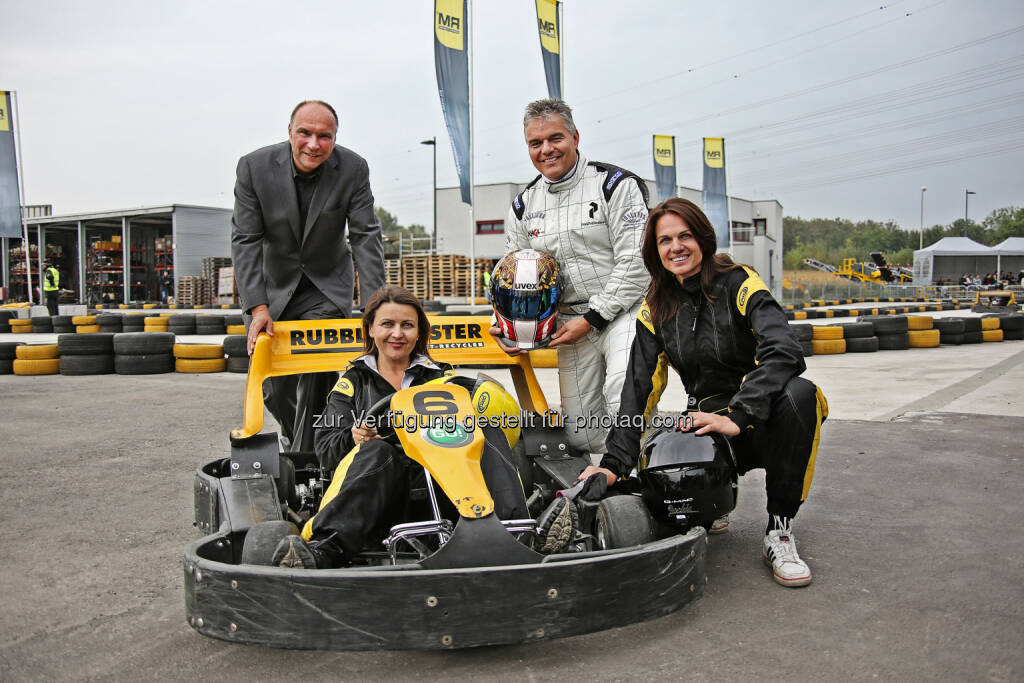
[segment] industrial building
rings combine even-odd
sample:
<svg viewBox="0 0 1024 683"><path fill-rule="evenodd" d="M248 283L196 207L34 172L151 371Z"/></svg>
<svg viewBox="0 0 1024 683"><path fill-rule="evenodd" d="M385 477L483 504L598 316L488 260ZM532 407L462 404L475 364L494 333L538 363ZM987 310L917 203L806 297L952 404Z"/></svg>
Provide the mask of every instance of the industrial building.
<svg viewBox="0 0 1024 683"><path fill-rule="evenodd" d="M750 265L759 273L777 299L781 297L782 275L783 216L781 204L775 200L753 201L729 196L729 205L732 235L732 255L736 261ZM505 243L504 225L513 198L526 187L526 183L509 183L475 185L474 196L475 203L473 245L475 258L497 259L504 255ZM437 188L437 253L470 254L469 225L469 207L461 202L461 196L459 187ZM701 190L678 185L676 195L701 205ZM652 207L657 203L654 180L645 180L651 195L648 206Z"/></svg>

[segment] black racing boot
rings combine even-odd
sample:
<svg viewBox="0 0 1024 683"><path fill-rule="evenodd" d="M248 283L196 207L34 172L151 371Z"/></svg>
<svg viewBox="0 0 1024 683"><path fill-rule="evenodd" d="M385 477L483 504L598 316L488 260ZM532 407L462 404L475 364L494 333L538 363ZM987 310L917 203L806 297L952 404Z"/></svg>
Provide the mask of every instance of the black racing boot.
<svg viewBox="0 0 1024 683"><path fill-rule="evenodd" d="M541 514L537 521L537 533L534 545L536 551L546 554L556 553L565 549L575 537L579 522L578 512L576 506L569 498L562 496L557 496Z"/></svg>
<svg viewBox="0 0 1024 683"><path fill-rule="evenodd" d="M308 544L298 535L288 535L280 541L272 556L272 566L288 568L299 568L312 569L332 567L334 564L323 550L315 542Z"/></svg>

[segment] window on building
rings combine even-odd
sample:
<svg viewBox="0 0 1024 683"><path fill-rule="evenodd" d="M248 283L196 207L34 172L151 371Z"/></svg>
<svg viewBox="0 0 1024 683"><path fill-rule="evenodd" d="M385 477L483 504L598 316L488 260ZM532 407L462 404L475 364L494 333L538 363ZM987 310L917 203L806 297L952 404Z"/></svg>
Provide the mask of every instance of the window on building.
<svg viewBox="0 0 1024 683"><path fill-rule="evenodd" d="M738 221L731 221L731 227L732 241L735 243L748 243L752 242L753 232L753 226L749 223Z"/></svg>
<svg viewBox="0 0 1024 683"><path fill-rule="evenodd" d="M494 234L504 234L504 220L491 220L489 221L477 221L477 226L476 233L479 235Z"/></svg>
<svg viewBox="0 0 1024 683"><path fill-rule="evenodd" d="M755 218L753 221L754 231L755 236L766 236L766 218Z"/></svg>

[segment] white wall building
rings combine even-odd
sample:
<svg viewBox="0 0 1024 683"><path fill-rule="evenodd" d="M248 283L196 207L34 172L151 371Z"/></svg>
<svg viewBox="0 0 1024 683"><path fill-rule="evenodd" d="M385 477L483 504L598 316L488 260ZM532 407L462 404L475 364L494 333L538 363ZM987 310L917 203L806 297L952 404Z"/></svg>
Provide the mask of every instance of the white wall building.
<svg viewBox="0 0 1024 683"><path fill-rule="evenodd" d="M783 234L782 205L776 200L752 201L730 196L729 201L733 243L733 256L735 260L752 266L761 276L777 299L781 297L783 252ZM513 198L526 187L526 183L498 183L476 186L474 190L476 227L474 245L476 258L497 259L504 255L505 240L504 225ZM462 202L459 187L437 188L437 252L470 255L470 207ZM676 194L701 206L701 190L679 186ZM657 204L655 181L646 180L651 195L650 206Z"/></svg>

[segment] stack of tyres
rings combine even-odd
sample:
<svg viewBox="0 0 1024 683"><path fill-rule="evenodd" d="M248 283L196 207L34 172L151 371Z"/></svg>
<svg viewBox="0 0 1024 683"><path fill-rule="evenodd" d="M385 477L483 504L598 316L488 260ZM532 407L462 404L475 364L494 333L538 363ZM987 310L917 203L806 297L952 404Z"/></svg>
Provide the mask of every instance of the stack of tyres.
<svg viewBox="0 0 1024 683"><path fill-rule="evenodd" d="M168 317L168 324L167 331L178 336L190 336L196 334L196 320L194 314L173 314Z"/></svg>
<svg viewBox="0 0 1024 683"><path fill-rule="evenodd" d="M100 327L100 332L113 334L122 332L123 328L123 316L115 314L98 314L96 317L96 324Z"/></svg>
<svg viewBox="0 0 1024 683"><path fill-rule="evenodd" d="M172 353L174 342L174 335L168 332L135 332L114 335L113 346L115 354L114 363L115 373L125 375L159 374L172 372L174 368L174 359Z"/></svg>
<svg viewBox="0 0 1024 683"><path fill-rule="evenodd" d="M985 316L980 319L983 342L1002 342L1004 339L1003 332L1000 325L1001 319L995 316Z"/></svg>
<svg viewBox="0 0 1024 683"><path fill-rule="evenodd" d="M0 333L11 333L10 321L16 314L12 311L8 311L0 310Z"/></svg>
<svg viewBox="0 0 1024 683"><path fill-rule="evenodd" d="M224 318L226 329L226 333L230 335L242 335L246 334L246 331L242 314L229 314L224 316Z"/></svg>
<svg viewBox="0 0 1024 683"><path fill-rule="evenodd" d="M144 319L144 332L156 333L169 332L168 325L168 317L157 315L152 316L146 316Z"/></svg>
<svg viewBox="0 0 1024 683"><path fill-rule="evenodd" d="M223 351L227 355L226 368L228 372L241 373L248 373L249 359L247 348L247 336L244 334L228 335L223 341Z"/></svg>
<svg viewBox="0 0 1024 683"><path fill-rule="evenodd" d="M866 316L859 318L857 322L871 322L874 328L875 335L878 339L878 350L907 350L910 346L907 317L900 315L880 315L878 316Z"/></svg>
<svg viewBox="0 0 1024 683"><path fill-rule="evenodd" d="M963 344L979 344L983 342L982 327L981 318L975 317L966 317L960 319L964 321Z"/></svg>
<svg viewBox="0 0 1024 683"><path fill-rule="evenodd" d="M114 333L98 333L59 334L57 344L60 355L60 374L65 375L86 375L109 374L114 371L114 354L113 343Z"/></svg>
<svg viewBox="0 0 1024 683"><path fill-rule="evenodd" d="M196 334L201 335L222 335L226 333L226 328L224 316L220 315L199 315L196 319Z"/></svg>
<svg viewBox="0 0 1024 683"><path fill-rule="evenodd" d="M16 348L24 344L23 342L0 342L0 375L13 373L13 362L16 357Z"/></svg>
<svg viewBox="0 0 1024 683"><path fill-rule="evenodd" d="M874 331L874 325L869 322L853 322L842 324L843 332L843 336L846 343L846 353L876 352L879 348L879 343Z"/></svg>
<svg viewBox="0 0 1024 683"><path fill-rule="evenodd" d="M940 330L934 329L934 320L931 316L921 315L907 315L908 329L908 338L910 347L917 348L932 348L940 346L941 335Z"/></svg>
<svg viewBox="0 0 1024 683"><path fill-rule="evenodd" d="M145 328L144 323L144 316L136 314L127 314L123 316L122 327L122 331L126 333L143 332Z"/></svg>
<svg viewBox="0 0 1024 683"><path fill-rule="evenodd" d="M12 318L9 320L10 330L12 333L21 334L32 333L32 324L30 319L24 318Z"/></svg>
<svg viewBox="0 0 1024 683"><path fill-rule="evenodd" d="M1024 340L1024 314L1016 313L1003 313L994 315L1000 320L1000 329L1003 331L1003 340Z"/></svg>
<svg viewBox="0 0 1024 683"><path fill-rule="evenodd" d="M52 331L59 334L75 332L75 327L72 321L73 316L67 315L58 315L52 317Z"/></svg>
<svg viewBox="0 0 1024 683"><path fill-rule="evenodd" d="M36 316L31 318L32 328L33 333L54 333L53 322L50 316L46 316Z"/></svg>
<svg viewBox="0 0 1024 683"><path fill-rule="evenodd" d="M948 317L934 319L933 324L934 328L939 332L940 340L940 344L945 345L960 345L964 343L965 321L961 318Z"/></svg>
<svg viewBox="0 0 1024 683"><path fill-rule="evenodd" d="M35 345L20 345L15 348L15 357L12 367L15 375L41 375L58 374L60 365L58 345L54 344L39 344Z"/></svg>
<svg viewBox="0 0 1024 683"><path fill-rule="evenodd" d="M181 373L198 373L223 372L226 368L223 346L219 344L205 344L193 343L189 344L177 343L172 346L175 359L175 371Z"/></svg>
<svg viewBox="0 0 1024 683"><path fill-rule="evenodd" d="M76 332L80 334L96 333L100 332L99 326L96 323L96 315L87 315L83 316L75 316L71 319L76 329Z"/></svg>
<svg viewBox="0 0 1024 683"><path fill-rule="evenodd" d="M822 355L841 354L846 352L846 342L843 336L843 327L839 325L818 325L813 327L812 334L812 343L815 355Z"/></svg>
<svg viewBox="0 0 1024 683"><path fill-rule="evenodd" d="M814 352L812 341L813 326L805 323L790 324L790 328L794 336L801 346L804 357L813 356Z"/></svg>

